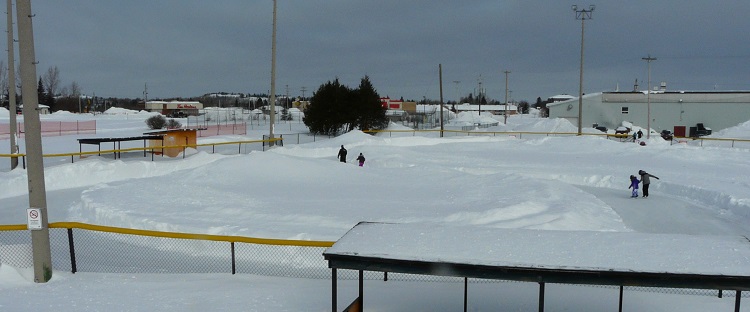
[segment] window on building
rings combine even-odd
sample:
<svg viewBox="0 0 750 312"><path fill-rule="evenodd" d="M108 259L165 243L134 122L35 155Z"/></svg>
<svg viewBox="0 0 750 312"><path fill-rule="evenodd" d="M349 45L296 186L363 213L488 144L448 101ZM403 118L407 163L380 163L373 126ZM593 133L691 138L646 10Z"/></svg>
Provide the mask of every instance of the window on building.
<svg viewBox="0 0 750 312"><path fill-rule="evenodd" d="M623 114L628 114L628 107L622 107L621 112Z"/></svg>

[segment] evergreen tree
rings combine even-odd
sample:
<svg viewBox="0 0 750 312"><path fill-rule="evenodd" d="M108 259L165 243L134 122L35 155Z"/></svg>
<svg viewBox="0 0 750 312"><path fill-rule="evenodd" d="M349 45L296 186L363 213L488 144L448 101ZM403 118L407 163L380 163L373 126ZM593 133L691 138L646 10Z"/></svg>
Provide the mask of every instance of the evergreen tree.
<svg viewBox="0 0 750 312"><path fill-rule="evenodd" d="M50 107L50 110L53 110L53 97L47 92L46 91L43 84L42 78L40 76L38 83L37 93L38 97L38 103L36 104L41 104L46 105Z"/></svg>
<svg viewBox="0 0 750 312"><path fill-rule="evenodd" d="M365 76L361 81L359 88L351 89L343 85L336 79L321 85L310 100L310 105L306 108L304 122L312 133L318 133L332 135L337 134L341 131L350 131L357 128L364 130L375 129L381 129L387 126L387 119L385 115L385 109L381 105L379 96L370 82L369 77Z"/></svg>
<svg viewBox="0 0 750 312"><path fill-rule="evenodd" d="M356 118L353 126L365 130L383 129L387 126L388 120L385 114L386 109L382 105L380 101L380 97L374 88L368 76L361 79L359 87L356 91Z"/></svg>
<svg viewBox="0 0 750 312"><path fill-rule="evenodd" d="M321 86L313 95L308 106L305 111L304 123L308 126L310 132L331 135L337 134L343 127L348 114L346 110L348 101L350 97L350 90L345 86L340 84L337 78L333 81L329 81Z"/></svg>
<svg viewBox="0 0 750 312"><path fill-rule="evenodd" d="M526 101L521 101L518 105L518 112L522 114L528 114L529 112L529 103Z"/></svg>

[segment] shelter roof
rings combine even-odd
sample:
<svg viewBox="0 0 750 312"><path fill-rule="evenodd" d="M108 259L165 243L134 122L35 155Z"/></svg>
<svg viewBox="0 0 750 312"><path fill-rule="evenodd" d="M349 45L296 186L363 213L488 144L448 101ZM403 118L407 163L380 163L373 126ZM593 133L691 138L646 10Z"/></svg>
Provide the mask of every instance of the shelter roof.
<svg viewBox="0 0 750 312"><path fill-rule="evenodd" d="M720 289L750 290L750 240L740 236L701 236L623 232L559 231L473 227L444 227L431 224L405 224L359 223L323 254L331 268L494 279L558 283Z"/></svg>

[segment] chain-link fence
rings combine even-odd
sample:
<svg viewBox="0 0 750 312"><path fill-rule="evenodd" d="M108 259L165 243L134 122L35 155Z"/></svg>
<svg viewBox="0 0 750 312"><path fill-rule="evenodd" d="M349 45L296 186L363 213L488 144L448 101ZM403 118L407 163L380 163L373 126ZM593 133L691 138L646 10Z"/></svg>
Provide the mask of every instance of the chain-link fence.
<svg viewBox="0 0 750 312"><path fill-rule="evenodd" d="M175 274L208 273L247 274L266 276L317 279L331 279L331 272L322 254L334 242L281 240L149 231L98 226L70 222L50 223L49 234L53 268L59 271L107 273L160 273ZM33 267L31 236L24 225L0 226L0 263L19 268ZM368 280L384 280L453 283L463 283L465 278L441 276L365 271L364 278ZM706 289L635 287L627 286L624 290L698 296L734 297L737 292ZM341 280L356 280L360 276L357 270L337 270L337 278ZM524 283L520 282L469 278L468 283ZM615 289L620 286L606 286L590 285L588 286ZM750 292L741 292L742 298L750 298Z"/></svg>

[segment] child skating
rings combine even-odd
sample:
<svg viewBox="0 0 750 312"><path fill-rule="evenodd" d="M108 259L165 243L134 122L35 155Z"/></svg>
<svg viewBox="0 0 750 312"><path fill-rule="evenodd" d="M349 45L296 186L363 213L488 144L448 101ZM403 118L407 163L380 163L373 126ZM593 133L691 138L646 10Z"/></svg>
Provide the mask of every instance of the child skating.
<svg viewBox="0 0 750 312"><path fill-rule="evenodd" d="M631 183L629 187L629 189L632 188L632 191L631 198L636 198L638 197L638 193L639 185L640 181L633 175L630 176Z"/></svg>

